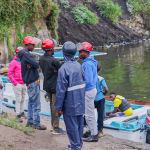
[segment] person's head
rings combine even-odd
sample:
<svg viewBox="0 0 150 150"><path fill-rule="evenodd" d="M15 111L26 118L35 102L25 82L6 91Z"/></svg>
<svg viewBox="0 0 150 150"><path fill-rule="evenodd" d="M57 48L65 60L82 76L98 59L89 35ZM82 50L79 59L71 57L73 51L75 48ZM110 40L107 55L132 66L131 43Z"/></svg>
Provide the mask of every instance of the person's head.
<svg viewBox="0 0 150 150"><path fill-rule="evenodd" d="M117 95L113 92L111 92L110 95L110 100L113 101L114 101L114 100L116 96Z"/></svg>
<svg viewBox="0 0 150 150"><path fill-rule="evenodd" d="M88 42L81 42L83 43L78 43L77 46L77 51L79 51L79 57L80 59L84 59L90 56L89 55L89 54L92 50L92 45Z"/></svg>
<svg viewBox="0 0 150 150"><path fill-rule="evenodd" d="M16 48L18 49L15 50L16 55L18 55L18 53L24 48L20 46Z"/></svg>
<svg viewBox="0 0 150 150"><path fill-rule="evenodd" d="M101 66L98 62L97 67L97 72L99 72L101 68Z"/></svg>
<svg viewBox="0 0 150 150"><path fill-rule="evenodd" d="M36 44L37 46L37 44L32 36L28 36L24 38L23 43L24 45L25 43L25 48L29 51L33 51L35 46Z"/></svg>
<svg viewBox="0 0 150 150"><path fill-rule="evenodd" d="M43 50L44 51L47 53L51 54L52 56L54 53L54 48L55 44L53 39L47 39L42 42L41 47Z"/></svg>
<svg viewBox="0 0 150 150"><path fill-rule="evenodd" d="M76 53L77 49L76 45L72 42L70 41L68 41L64 43L62 49L64 55L74 57L74 56Z"/></svg>

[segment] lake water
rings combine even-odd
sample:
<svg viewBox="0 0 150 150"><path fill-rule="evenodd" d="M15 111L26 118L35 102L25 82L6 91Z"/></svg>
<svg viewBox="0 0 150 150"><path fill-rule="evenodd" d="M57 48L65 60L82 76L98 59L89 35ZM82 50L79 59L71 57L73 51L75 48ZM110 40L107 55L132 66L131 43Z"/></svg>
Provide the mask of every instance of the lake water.
<svg viewBox="0 0 150 150"><path fill-rule="evenodd" d="M103 56L95 56L96 60L98 60L102 67L101 72L100 70L99 75L104 77L106 80L109 89L109 93L111 92L115 92L115 93L123 96L128 99L143 100L150 100L150 44L147 40L146 42L137 44L132 44L124 46L120 46L116 48L110 48L106 50L99 49L101 50L98 51L104 51L108 53L107 55ZM109 96L109 94L106 95Z"/></svg>
<svg viewBox="0 0 150 150"><path fill-rule="evenodd" d="M133 44L122 46L116 47L118 48L110 48L106 50L101 49L97 49L97 51L106 52L107 52L107 55L101 56L96 56L95 59L98 60L102 67L101 72L100 70L99 75L104 77L106 80L109 90L108 94L107 95L108 97L110 92L115 92L115 93L123 96L128 99L143 100L150 100L150 42L146 41L146 42L137 44ZM0 59L0 64L2 63Z"/></svg>

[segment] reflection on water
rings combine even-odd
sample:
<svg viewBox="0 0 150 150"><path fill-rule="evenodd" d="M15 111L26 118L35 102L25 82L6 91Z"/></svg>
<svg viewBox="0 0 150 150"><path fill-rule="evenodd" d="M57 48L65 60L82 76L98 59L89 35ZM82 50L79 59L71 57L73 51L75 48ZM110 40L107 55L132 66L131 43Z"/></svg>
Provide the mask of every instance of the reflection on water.
<svg viewBox="0 0 150 150"><path fill-rule="evenodd" d="M128 45L116 48L112 48L105 51L108 53L106 56L100 56L94 57L98 60L102 67L101 72L100 70L99 75L103 76L106 80L109 89L109 93L114 92L127 98L127 99L146 100L150 100L150 46L148 42L148 41L142 44L132 45ZM101 51L103 50L98 50Z"/></svg>

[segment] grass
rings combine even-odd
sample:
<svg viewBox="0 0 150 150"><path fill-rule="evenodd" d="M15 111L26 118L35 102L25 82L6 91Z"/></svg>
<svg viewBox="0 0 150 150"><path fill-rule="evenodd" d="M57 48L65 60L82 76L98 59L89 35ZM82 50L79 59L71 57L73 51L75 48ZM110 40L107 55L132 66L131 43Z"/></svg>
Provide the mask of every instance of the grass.
<svg viewBox="0 0 150 150"><path fill-rule="evenodd" d="M89 10L88 9L86 6L80 3L76 5L71 12L73 13L76 21L77 22L80 24L88 23L89 24L93 24L93 25L98 23L99 19L97 15L95 14L97 13L94 13Z"/></svg>
<svg viewBox="0 0 150 150"><path fill-rule="evenodd" d="M70 6L69 1L64 0L60 0L60 4L64 6L65 8L69 8Z"/></svg>
<svg viewBox="0 0 150 150"><path fill-rule="evenodd" d="M97 0L96 3L96 4L98 8L98 10L100 10L105 17L109 18L112 22L117 23L119 22L119 17L122 16L122 10L120 6L116 3L116 5L113 1L107 0Z"/></svg>
<svg viewBox="0 0 150 150"><path fill-rule="evenodd" d="M13 143L9 143L8 145L9 147L13 147L15 145Z"/></svg>
<svg viewBox="0 0 150 150"><path fill-rule="evenodd" d="M6 117L1 116L0 119L0 124L6 126L16 129L17 129L24 132L25 133L29 133L34 131L34 129L30 127L26 127L18 123L17 119L12 119L8 117L4 118Z"/></svg>

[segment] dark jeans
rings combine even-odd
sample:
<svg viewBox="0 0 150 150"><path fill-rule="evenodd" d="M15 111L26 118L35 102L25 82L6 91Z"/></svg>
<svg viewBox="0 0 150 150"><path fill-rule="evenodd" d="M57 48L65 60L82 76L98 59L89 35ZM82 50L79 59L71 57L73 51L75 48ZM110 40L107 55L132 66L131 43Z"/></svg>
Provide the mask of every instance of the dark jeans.
<svg viewBox="0 0 150 150"><path fill-rule="evenodd" d="M94 101L95 107L96 109L97 107L98 117L97 121L98 123L98 131L102 132L101 131L103 130L103 126L104 114L105 100L106 99L102 99L98 101Z"/></svg>
<svg viewBox="0 0 150 150"><path fill-rule="evenodd" d="M71 144L71 149L74 150L81 150L82 148L82 138L83 134L84 120L83 115L75 116L69 116L65 114L63 114L64 120L66 127L68 137Z"/></svg>

